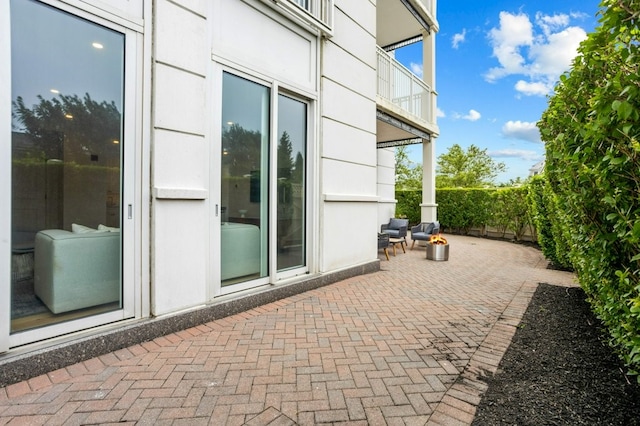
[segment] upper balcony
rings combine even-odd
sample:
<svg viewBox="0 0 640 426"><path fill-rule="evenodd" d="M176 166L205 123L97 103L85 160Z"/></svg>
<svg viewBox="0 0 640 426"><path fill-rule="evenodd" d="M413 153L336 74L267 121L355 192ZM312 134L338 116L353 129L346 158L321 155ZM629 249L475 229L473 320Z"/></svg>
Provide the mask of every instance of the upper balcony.
<svg viewBox="0 0 640 426"><path fill-rule="evenodd" d="M422 65L426 72L424 78L418 76L397 61L389 52L406 45L422 41L428 37L427 43L432 43L432 37L438 30L438 25L435 19L436 0L377 0L377 7L377 107L377 141L379 147L392 146L429 140L439 132L436 122L436 102L437 94L432 86L433 80L433 73L429 71L435 62L434 53L429 44L423 51L424 55L431 56L422 58Z"/></svg>
<svg viewBox="0 0 640 426"><path fill-rule="evenodd" d="M424 31L435 33L439 30L438 24L436 18L436 0L377 0L376 6L377 22L377 44L386 50L394 49L397 46L417 40L421 38Z"/></svg>
<svg viewBox="0 0 640 426"><path fill-rule="evenodd" d="M397 140L402 139L423 138L428 139L430 133L437 133L436 128L435 108L436 94L429 85L396 60L393 56L378 47L377 52L377 103L379 111L378 118L399 129L392 135L389 130L381 134L379 129L378 141L391 138ZM413 126L415 131L406 133L408 126ZM399 121L392 120L394 119L406 122L403 126ZM387 115L392 117L382 117L381 114ZM404 128L405 132L398 132Z"/></svg>

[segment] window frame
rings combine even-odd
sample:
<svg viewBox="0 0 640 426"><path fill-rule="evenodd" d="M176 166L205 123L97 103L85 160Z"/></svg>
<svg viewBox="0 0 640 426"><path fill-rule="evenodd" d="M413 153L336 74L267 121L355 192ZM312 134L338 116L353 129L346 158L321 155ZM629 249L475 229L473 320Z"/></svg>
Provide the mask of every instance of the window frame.
<svg viewBox="0 0 640 426"><path fill-rule="evenodd" d="M18 347L128 319L140 318L145 308L141 292L141 269L142 253L141 236L144 232L141 219L144 211L141 201L141 183L143 166L139 162L142 153L143 79L143 53L145 44L142 21L104 11L73 0L66 2L55 0L36 0L42 4L100 26L122 33L125 37L124 52L124 79L123 128L124 146L121 156L122 167L121 172L122 185L121 204L122 259L121 276L122 294L121 299L122 307L116 310L18 332L11 334L11 297L0 297L0 353ZM10 2L0 4L0 20L3 24L0 31L0 57L8 60L0 61L0 81L11 82L11 59ZM0 277L11 277L11 219L0 222ZM11 143L0 146L0 193L10 201L11 195ZM0 85L0 134L6 134L11 141L11 103L12 89L10 83ZM0 278L0 294L11 295L10 280ZM2 217L11 217L11 202L1 203Z"/></svg>
<svg viewBox="0 0 640 426"><path fill-rule="evenodd" d="M312 209L316 182L313 178L315 169L315 149L317 137L317 96L304 91L272 78L267 78L255 72L218 62L214 62L214 75L212 79L213 93L222 93L223 74L227 73L266 87L270 89L269 146L269 169L268 244L267 252L269 273L264 277L222 287L220 277L220 256L211 257L210 276L212 281L209 287L209 300L262 286L282 284L308 274L315 270L316 246L313 232L317 216ZM277 167L273 167L277 159L278 137L277 133L278 101L280 94L307 104L306 117L305 218L305 262L303 266L286 269L281 272L277 270L277 227ZM222 99L214 97L215 101L212 112L214 118L211 122L211 177L212 207L210 216L212 224L210 253L218 253L221 240L221 224L222 216L219 211L221 191L221 178L220 174L222 125Z"/></svg>

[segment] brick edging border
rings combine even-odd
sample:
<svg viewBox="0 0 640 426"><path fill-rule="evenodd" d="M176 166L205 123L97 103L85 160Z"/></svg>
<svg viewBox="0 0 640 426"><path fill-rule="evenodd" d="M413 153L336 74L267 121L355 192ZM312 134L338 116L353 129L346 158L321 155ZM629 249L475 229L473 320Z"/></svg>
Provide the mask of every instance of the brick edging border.
<svg viewBox="0 0 640 426"><path fill-rule="evenodd" d="M488 390L488 385L483 378L495 374L504 355L509 347L518 327L539 284L525 280L507 307L501 314L456 381L447 391L430 417L428 424L439 424L443 425L464 423L471 424L482 396Z"/></svg>

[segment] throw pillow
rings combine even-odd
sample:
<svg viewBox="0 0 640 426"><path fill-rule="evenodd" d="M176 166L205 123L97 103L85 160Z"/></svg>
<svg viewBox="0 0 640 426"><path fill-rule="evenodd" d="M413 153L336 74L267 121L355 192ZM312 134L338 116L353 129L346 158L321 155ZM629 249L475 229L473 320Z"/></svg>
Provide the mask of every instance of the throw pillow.
<svg viewBox="0 0 640 426"><path fill-rule="evenodd" d="M97 233L108 232L104 230L100 230L88 227L83 225L72 223L72 232L75 233Z"/></svg>

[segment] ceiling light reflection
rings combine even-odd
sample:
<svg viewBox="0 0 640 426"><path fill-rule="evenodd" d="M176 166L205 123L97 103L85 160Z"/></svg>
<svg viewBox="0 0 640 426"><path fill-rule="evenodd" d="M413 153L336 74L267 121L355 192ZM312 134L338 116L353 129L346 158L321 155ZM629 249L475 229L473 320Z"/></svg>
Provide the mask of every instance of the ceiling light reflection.
<svg viewBox="0 0 640 426"><path fill-rule="evenodd" d="M99 49L103 49L104 47L101 43L97 42L93 42L92 45L94 48Z"/></svg>

